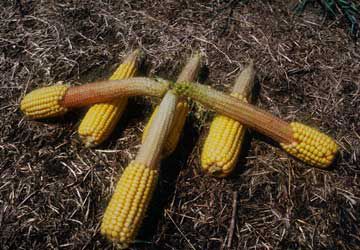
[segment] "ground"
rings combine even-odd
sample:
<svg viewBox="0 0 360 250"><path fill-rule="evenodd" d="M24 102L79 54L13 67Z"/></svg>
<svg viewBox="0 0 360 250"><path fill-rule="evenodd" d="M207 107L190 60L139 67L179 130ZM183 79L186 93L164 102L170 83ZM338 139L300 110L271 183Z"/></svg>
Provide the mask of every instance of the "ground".
<svg viewBox="0 0 360 250"><path fill-rule="evenodd" d="M53 84L58 81L75 84L106 78L123 56L136 48L140 48L148 55L143 73L174 79L189 56L200 49L206 59L201 81L220 90L228 91L237 74L253 58L257 68L257 92L256 105L288 121L297 120L316 127L335 138L341 149L335 164L328 170L313 168L287 155L275 143L251 130L235 173L227 179L214 179L203 174L199 166L199 154L213 114L196 105L187 122L182 140L175 154L162 162L160 181L142 229L132 249L360 249L360 163L360 48L348 33L346 22L342 17L336 20L327 19L318 5L309 6L302 15L294 15L291 4L283 0L242 2L238 1L178 1L174 0L128 1L61 0L56 1L4 0L0 5L0 249L116 249L114 245L99 234L99 223L118 177L139 148L141 132L157 100L148 98L132 98L125 114L112 137L97 149L85 149L75 132L86 109L72 111L61 118L36 121L25 119L19 108L19 103L24 94L35 88Z"/></svg>

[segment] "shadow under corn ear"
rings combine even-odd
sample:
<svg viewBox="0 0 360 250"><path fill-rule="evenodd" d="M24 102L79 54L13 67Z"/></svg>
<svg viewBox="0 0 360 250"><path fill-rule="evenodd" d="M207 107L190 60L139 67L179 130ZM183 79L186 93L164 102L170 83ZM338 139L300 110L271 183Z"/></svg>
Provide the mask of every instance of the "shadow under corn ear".
<svg viewBox="0 0 360 250"><path fill-rule="evenodd" d="M238 161L232 173L227 177L225 178L233 179L237 178L241 175L248 169L246 166L247 161L246 157L248 157L251 146L252 134L248 131L246 131L243 143L242 144L239 156L238 157Z"/></svg>

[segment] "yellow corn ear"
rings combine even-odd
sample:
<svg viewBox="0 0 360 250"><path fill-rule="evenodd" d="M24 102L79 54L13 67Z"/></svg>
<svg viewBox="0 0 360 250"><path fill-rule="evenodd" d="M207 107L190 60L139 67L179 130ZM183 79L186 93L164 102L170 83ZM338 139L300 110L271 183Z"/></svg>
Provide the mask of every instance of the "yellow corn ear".
<svg viewBox="0 0 360 250"><path fill-rule="evenodd" d="M110 239L118 243L121 248L127 248L129 244L133 242L136 236L146 212L147 207L151 199L158 177L158 170L150 168L141 163L137 163L136 161L132 161L124 171L116 186L114 193L106 210L101 225L101 233Z"/></svg>
<svg viewBox="0 0 360 250"><path fill-rule="evenodd" d="M241 123L226 116L222 115L216 115L213 120L210 126L209 132L204 144L201 155L201 166L203 171L217 177L226 177L232 172L236 165L245 133L246 129ZM236 81L231 95L246 103L250 97L254 81L255 72L253 62L251 62L249 66L240 74Z"/></svg>
<svg viewBox="0 0 360 250"><path fill-rule="evenodd" d="M126 168L116 186L115 191L105 212L102 222L101 229L101 233L110 239L118 243L120 247L125 248L134 241L135 237L144 217L147 208L152 196L158 177L158 170L163 146L169 132L172 124L176 106L178 100L177 96L169 90L160 104L158 113L154 119L153 123L149 130L149 134L145 141L141 146L134 161Z"/></svg>
<svg viewBox="0 0 360 250"><path fill-rule="evenodd" d="M81 139L84 143L86 147L93 147L98 145L108 138L111 133L115 127L123 112L127 104L128 98L118 98L108 102L93 105L88 111L80 124L78 131L79 135ZM112 75L109 80L119 80L131 77L135 75L139 64L140 51L136 50L128 56Z"/></svg>
<svg viewBox="0 0 360 250"><path fill-rule="evenodd" d="M338 146L332 138L322 133L315 129L300 123L292 122L290 125L293 131L293 137L297 141L291 144L287 144L281 143L282 148L287 152L292 155L298 158L308 164L323 168L330 166L338 151Z"/></svg>
<svg viewBox="0 0 360 250"><path fill-rule="evenodd" d="M186 99L183 98L178 101L176 108L174 120L172 128L164 145L162 154L164 158L174 152L180 139L181 133L185 124L186 120L189 110L189 105ZM188 61L178 77L177 82L187 81L191 81L195 80L197 76L201 66L201 53L195 53ZM153 122L153 120L156 115L158 111L158 106L157 106L151 116L147 124L144 129L142 139L142 143L144 142L148 135L149 128Z"/></svg>
<svg viewBox="0 0 360 250"><path fill-rule="evenodd" d="M183 128L186 121L186 118L189 111L189 106L186 100L182 100L177 103L174 120L172 129L165 142L163 149L163 156L165 157L171 154L176 148ZM157 106L154 111L143 132L142 141L143 143L146 137L147 137L149 128L152 123L154 118L158 112L159 106Z"/></svg>
<svg viewBox="0 0 360 250"><path fill-rule="evenodd" d="M56 86L45 87L35 90L26 95L21 102L20 108L25 115L31 118L36 119L56 116L64 114L68 110L61 106L61 102L69 86L63 85L54 85Z"/></svg>
<svg viewBox="0 0 360 250"><path fill-rule="evenodd" d="M217 177L226 177L232 172L237 162L238 155L239 155L244 135L245 135L246 129L241 123L226 116L220 115L216 115L211 124L209 132L204 144L201 156L201 164L203 171ZM247 100L240 95L231 94L245 102Z"/></svg>

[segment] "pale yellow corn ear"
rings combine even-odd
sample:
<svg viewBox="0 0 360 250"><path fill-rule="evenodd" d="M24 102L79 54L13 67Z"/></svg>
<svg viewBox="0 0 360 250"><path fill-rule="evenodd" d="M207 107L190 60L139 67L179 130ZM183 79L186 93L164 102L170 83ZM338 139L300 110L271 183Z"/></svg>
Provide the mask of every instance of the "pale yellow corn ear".
<svg viewBox="0 0 360 250"><path fill-rule="evenodd" d="M147 207L150 201L158 179L158 170L150 168L141 163L133 161L126 168L117 184L114 192L104 214L101 226L101 233L110 239L118 243L121 248L127 248L134 240L145 215Z"/></svg>
<svg viewBox="0 0 360 250"><path fill-rule="evenodd" d="M98 145L108 138L114 129L120 118L127 104L128 98L122 97L123 98L118 98L108 102L96 104L91 107L87 112L80 124L78 131L80 137L86 147L93 147ZM110 78L110 80L118 80L122 79L129 78L135 75L139 66L141 57L141 52L138 50L133 51L118 67L115 71Z"/></svg>
<svg viewBox="0 0 360 250"><path fill-rule="evenodd" d="M176 108L173 126L163 148L163 156L165 157L169 155L174 152L178 144L183 128L184 127L189 110L189 105L186 99L183 98L178 101ZM178 82L185 81L191 81L195 80L199 72L201 65L201 54L196 52L189 60L183 69L179 76L177 80ZM144 141L148 134L148 130L153 121L153 117L156 116L158 109L158 105L155 109L143 131L142 141Z"/></svg>
<svg viewBox="0 0 360 250"><path fill-rule="evenodd" d="M315 129L300 123L296 122L292 122L290 125L293 131L293 136L296 141L290 144L281 143L282 148L287 152L295 157L296 157L310 165L313 165L321 168L325 168L329 166L333 161L338 151L338 146L332 138L322 133Z"/></svg>
<svg viewBox="0 0 360 250"><path fill-rule="evenodd" d="M164 157L168 156L173 152L174 152L176 148L181 135L182 130L186 121L186 117L189 111L189 105L187 101L185 100L180 100L177 104L175 112L174 123L174 125L167 138L163 149L163 155ZM155 109L143 131L142 141L144 141L147 136L148 132L148 130L152 122L158 111L159 106L158 105Z"/></svg>
<svg viewBox="0 0 360 250"><path fill-rule="evenodd" d="M235 168L244 138L246 129L240 122L223 115L216 115L213 120L210 126L209 132L205 140L201 155L201 167L204 172L217 177L227 177ZM249 66L243 70L243 71L239 76L236 81L231 95L246 103L251 97L252 88L254 84L255 71L253 62L251 62Z"/></svg>
<svg viewBox="0 0 360 250"><path fill-rule="evenodd" d="M118 244L122 248L127 248L134 240L140 227L157 182L158 176L158 171L161 154L164 143L170 131L174 116L175 109L177 101L177 96L170 91L168 91L161 103L158 111L149 130L149 134L140 149L136 157L124 171L117 184L113 195L105 212L101 226L101 233Z"/></svg>
<svg viewBox="0 0 360 250"><path fill-rule="evenodd" d="M33 91L26 95L21 102L20 107L21 111L27 116L34 119L52 117L64 114L67 110L66 108L62 107L61 102L63 99L66 92L69 87L65 85L54 85L56 86L45 87L37 89Z"/></svg>

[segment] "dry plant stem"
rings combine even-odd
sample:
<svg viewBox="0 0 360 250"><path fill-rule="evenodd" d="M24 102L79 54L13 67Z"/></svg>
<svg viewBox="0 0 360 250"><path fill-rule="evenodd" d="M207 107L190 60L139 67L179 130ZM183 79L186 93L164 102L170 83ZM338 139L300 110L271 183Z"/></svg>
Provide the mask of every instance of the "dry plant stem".
<svg viewBox="0 0 360 250"><path fill-rule="evenodd" d="M178 94L188 96L219 113L239 121L243 124L271 138L280 143L291 144L289 143L295 142L292 130L288 123L250 104L243 102L236 98L200 84L196 83L182 82L184 83L176 83L175 88Z"/></svg>
<svg viewBox="0 0 360 250"><path fill-rule="evenodd" d="M66 93L61 104L64 107L70 108L71 107L80 107L101 102L105 102L110 101L115 98L122 96L130 96L143 95L156 96L160 97L165 94L169 87L169 82L159 82L159 81L144 77L136 77L120 80L116 80L95 82L69 88Z"/></svg>
<svg viewBox="0 0 360 250"><path fill-rule="evenodd" d="M161 102L157 113L149 129L148 134L139 151L135 159L136 162L146 164L144 165L148 167L154 169L158 168L159 163L163 146L166 140L171 128L175 112L176 105L178 98L172 91L168 91L164 97Z"/></svg>

